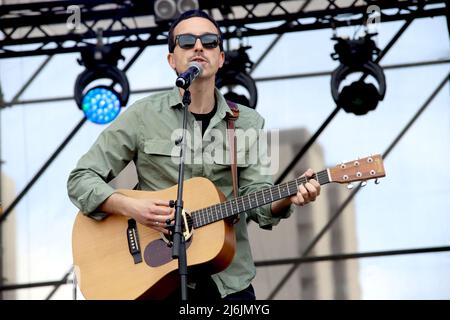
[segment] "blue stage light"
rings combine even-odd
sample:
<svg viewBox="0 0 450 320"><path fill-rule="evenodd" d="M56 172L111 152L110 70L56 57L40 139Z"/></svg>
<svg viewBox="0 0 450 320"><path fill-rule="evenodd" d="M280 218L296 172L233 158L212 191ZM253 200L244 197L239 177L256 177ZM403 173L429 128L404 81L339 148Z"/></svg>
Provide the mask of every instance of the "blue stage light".
<svg viewBox="0 0 450 320"><path fill-rule="evenodd" d="M92 122L100 125L109 123L116 119L119 114L122 107L126 107L129 98L130 90L128 80L124 72L117 67L118 60L123 59L120 51L120 47L111 46L87 47L81 51L81 58L77 61L87 68L77 76L74 88L74 99L79 109L82 110L86 118Z"/></svg>
<svg viewBox="0 0 450 320"><path fill-rule="evenodd" d="M96 87L89 90L85 95L82 101L82 109L88 119L94 123L99 124L106 124L112 121L117 117L120 112L121 107L119 98L115 92L105 87Z"/></svg>

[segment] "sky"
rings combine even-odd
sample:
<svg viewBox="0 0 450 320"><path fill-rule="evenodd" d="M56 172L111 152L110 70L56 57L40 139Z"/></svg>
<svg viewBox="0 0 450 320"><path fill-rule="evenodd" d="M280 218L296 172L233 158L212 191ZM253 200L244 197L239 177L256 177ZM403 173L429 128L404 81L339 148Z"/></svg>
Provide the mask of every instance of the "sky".
<svg viewBox="0 0 450 320"><path fill-rule="evenodd" d="M355 197L357 227L358 251L363 252L441 246L450 245L450 171L447 166L450 155L450 103L448 83L385 160L386 177L379 185L370 184ZM17 232L17 283L60 280L71 266L71 231L74 214L78 211L67 197L66 186L67 177L81 155L85 153L104 127L87 122L19 204L14 212ZM387 90L385 98L375 110L364 116L357 116L340 111L318 140L324 151L326 165L330 166L359 157L384 152L449 71L449 63L431 66L386 70ZM18 105L1 111L1 141L2 173L14 181L16 194L20 191L83 116L73 101L40 104ZM362 299L450 299L450 252L359 259ZM330 76L310 78L257 82L259 96L257 110L266 120L266 128L271 129L303 127L314 133L335 107L330 92ZM254 78L261 77L334 70L338 64L330 58L333 48L331 29L286 34L253 73ZM384 65L450 58L449 39L445 17L415 20L381 62ZM20 99L68 96L72 94L76 76L83 70L76 62L77 54L56 55ZM174 81L174 75L166 61L167 46L148 47L127 73L132 90L170 86ZM46 57L28 57L0 60L0 81L6 101L9 101ZM253 47L247 52L255 62L273 40L275 36L259 36L244 40ZM381 23L378 29L377 44L382 49L404 22ZM50 292L49 288L17 291L19 299L43 299ZM71 299L71 286L63 286L54 297L60 299ZM337 29L339 35L352 34L356 31L355 27ZM146 94L135 94L130 97L129 105ZM136 49L122 51L128 59Z"/></svg>

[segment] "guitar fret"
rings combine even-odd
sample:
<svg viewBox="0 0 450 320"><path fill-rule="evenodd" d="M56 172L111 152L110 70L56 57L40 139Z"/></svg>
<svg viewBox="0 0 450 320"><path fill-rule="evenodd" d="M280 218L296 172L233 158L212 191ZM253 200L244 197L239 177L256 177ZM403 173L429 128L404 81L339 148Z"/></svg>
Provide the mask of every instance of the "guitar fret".
<svg viewBox="0 0 450 320"><path fill-rule="evenodd" d="M268 196L266 195L264 199L265 200L265 204L269 203L270 201ZM269 190L270 192L270 189ZM267 191L266 192L267 194Z"/></svg>
<svg viewBox="0 0 450 320"><path fill-rule="evenodd" d="M204 209L206 210L209 222L212 222L213 220L212 214L212 210L209 208Z"/></svg>
<svg viewBox="0 0 450 320"><path fill-rule="evenodd" d="M195 214L194 216L193 214L193 223L194 227L197 227L199 225L197 215L199 214Z"/></svg>
<svg viewBox="0 0 450 320"><path fill-rule="evenodd" d="M287 185L289 186L289 193L292 195L296 194L298 191L298 185L297 181L293 181L294 183L295 184L291 184ZM291 189L292 187L292 191Z"/></svg>
<svg viewBox="0 0 450 320"><path fill-rule="evenodd" d="M278 188L279 190L280 198L284 198L284 193L285 189L284 184L280 184Z"/></svg>
<svg viewBox="0 0 450 320"><path fill-rule="evenodd" d="M284 189L286 194L285 195L286 197L292 194L291 189L289 185L289 183L285 183Z"/></svg>
<svg viewBox="0 0 450 320"><path fill-rule="evenodd" d="M211 216L210 210L209 208L205 208L204 210L205 218L206 222L209 223L212 221Z"/></svg>
<svg viewBox="0 0 450 320"><path fill-rule="evenodd" d="M260 201L260 206L265 204L265 199L264 190L262 190L260 194L261 198L259 199Z"/></svg>
<svg viewBox="0 0 450 320"><path fill-rule="evenodd" d="M206 220L207 218L204 213L204 209L200 209L202 210L200 212L203 219L202 220L204 221L201 221L206 223Z"/></svg>
<svg viewBox="0 0 450 320"><path fill-rule="evenodd" d="M208 222L207 221L207 217L204 212L204 208L202 209L201 209L200 213L201 213L203 220L204 223Z"/></svg>
<svg viewBox="0 0 450 320"><path fill-rule="evenodd" d="M201 208L201 213L203 217L205 224L209 223L208 222L208 218L207 213L204 207L202 210Z"/></svg>
<svg viewBox="0 0 450 320"><path fill-rule="evenodd" d="M227 216L228 208L227 210L226 202L224 202L221 206L221 217L224 218Z"/></svg>
<svg viewBox="0 0 450 320"><path fill-rule="evenodd" d="M226 208L224 204L223 203L219 205L220 214L220 218L223 218L224 216L224 212L226 212Z"/></svg>
<svg viewBox="0 0 450 320"><path fill-rule="evenodd" d="M202 225L203 225L203 220L204 218L202 213L202 209L201 209L197 211L199 223Z"/></svg>
<svg viewBox="0 0 450 320"><path fill-rule="evenodd" d="M204 212L204 208L203 208L201 209L200 210L200 214L202 218L202 222L205 223L206 223L207 219L207 217Z"/></svg>
<svg viewBox="0 0 450 320"><path fill-rule="evenodd" d="M219 220L219 216L217 210L217 205L214 206L216 219Z"/></svg>

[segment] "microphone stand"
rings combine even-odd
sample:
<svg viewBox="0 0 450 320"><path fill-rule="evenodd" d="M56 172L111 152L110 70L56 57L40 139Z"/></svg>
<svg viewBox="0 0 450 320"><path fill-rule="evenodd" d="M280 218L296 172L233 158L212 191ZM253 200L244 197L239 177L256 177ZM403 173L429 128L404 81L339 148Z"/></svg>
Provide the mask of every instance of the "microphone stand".
<svg viewBox="0 0 450 320"><path fill-rule="evenodd" d="M191 96L190 91L186 88L182 99L183 107L183 124L181 141L176 142L181 142L180 157L178 181L177 199L175 203L175 222L173 236L172 259L178 259L178 268L180 277L181 291L181 301L187 301L187 277L188 273L187 268L186 249L185 238L183 234L183 220L182 216L183 206L183 189L185 157L187 121L187 113L189 105L191 102Z"/></svg>

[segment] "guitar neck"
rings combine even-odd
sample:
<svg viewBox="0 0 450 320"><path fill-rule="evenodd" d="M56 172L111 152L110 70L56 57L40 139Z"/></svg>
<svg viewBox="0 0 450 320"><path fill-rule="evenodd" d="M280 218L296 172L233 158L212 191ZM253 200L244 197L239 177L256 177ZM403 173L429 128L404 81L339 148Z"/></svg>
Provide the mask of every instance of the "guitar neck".
<svg viewBox="0 0 450 320"><path fill-rule="evenodd" d="M294 180L276 185L272 187L267 188L218 204L211 206L192 212L193 222L194 229L241 213L273 202L293 195L297 193L298 188L301 184L306 183L308 179L304 177L300 177ZM321 186L330 182L330 178L327 168L313 175L310 179L315 179Z"/></svg>

